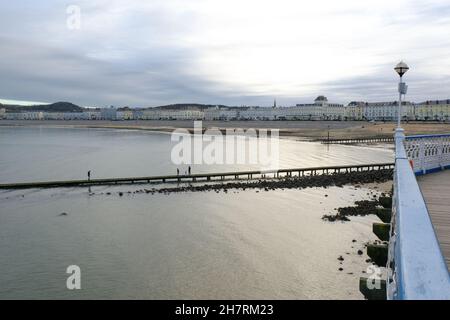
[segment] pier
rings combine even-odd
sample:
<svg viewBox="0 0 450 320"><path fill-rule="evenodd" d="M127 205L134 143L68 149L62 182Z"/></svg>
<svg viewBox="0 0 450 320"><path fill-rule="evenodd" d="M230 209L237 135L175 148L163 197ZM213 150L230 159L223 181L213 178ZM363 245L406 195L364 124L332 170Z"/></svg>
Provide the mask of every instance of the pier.
<svg viewBox="0 0 450 320"><path fill-rule="evenodd" d="M397 128L395 135L395 162L393 192L392 202L387 205L389 215L380 223L374 223L373 228L376 235L383 241L388 241L381 244L368 244L367 253L379 267L385 267L387 271L387 279L379 279L379 286L375 289L369 279L361 277L360 282L360 291L369 299L408 300L427 300L431 299L446 300L450 299L450 277L448 269L450 254L450 171L444 171L450 168L450 134L410 136L405 136L402 128ZM390 230L388 234L381 232L381 228Z"/></svg>
<svg viewBox="0 0 450 320"><path fill-rule="evenodd" d="M306 176L324 174L331 174L392 169L394 168L394 163L376 163L374 164L362 164L356 165L334 166L283 169L273 170L238 171L234 172L210 173L202 173L187 175L175 175L153 176L141 177L119 178L96 179L57 181L33 182L18 183L0 184L0 189L20 189L43 188L74 187L109 185L147 183L160 183L187 182L189 183L203 181L207 182L212 181L237 180L245 179L250 180L255 179L278 178L284 178L296 176Z"/></svg>

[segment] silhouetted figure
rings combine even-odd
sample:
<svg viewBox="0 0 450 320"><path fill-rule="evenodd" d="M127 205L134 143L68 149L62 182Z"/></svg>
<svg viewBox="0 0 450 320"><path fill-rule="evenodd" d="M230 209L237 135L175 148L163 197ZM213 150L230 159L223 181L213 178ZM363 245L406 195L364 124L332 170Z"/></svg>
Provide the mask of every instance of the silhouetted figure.
<svg viewBox="0 0 450 320"><path fill-rule="evenodd" d="M177 167L177 177L179 174L179 169Z"/></svg>
<svg viewBox="0 0 450 320"><path fill-rule="evenodd" d="M191 168L189 165L188 170L188 174L191 175Z"/></svg>
<svg viewBox="0 0 450 320"><path fill-rule="evenodd" d="M87 174L88 176L88 181L90 181L91 173L90 169Z"/></svg>

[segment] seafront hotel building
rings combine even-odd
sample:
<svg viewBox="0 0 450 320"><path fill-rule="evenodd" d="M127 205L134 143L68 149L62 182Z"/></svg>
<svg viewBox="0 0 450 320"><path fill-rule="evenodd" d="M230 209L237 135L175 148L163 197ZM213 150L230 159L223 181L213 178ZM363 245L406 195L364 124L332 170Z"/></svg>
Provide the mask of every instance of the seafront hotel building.
<svg viewBox="0 0 450 320"><path fill-rule="evenodd" d="M427 101L414 105L414 112L415 120L446 120L444 121L450 120L450 99L445 100L439 100Z"/></svg>

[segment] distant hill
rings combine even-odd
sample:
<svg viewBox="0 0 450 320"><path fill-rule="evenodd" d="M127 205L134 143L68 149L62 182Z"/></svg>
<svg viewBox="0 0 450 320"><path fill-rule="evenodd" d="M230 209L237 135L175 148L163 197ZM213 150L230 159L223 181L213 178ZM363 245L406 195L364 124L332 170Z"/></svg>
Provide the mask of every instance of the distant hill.
<svg viewBox="0 0 450 320"><path fill-rule="evenodd" d="M42 105L23 106L17 105L4 105L7 112L18 112L31 111L54 112L82 112L84 109L81 107L69 102L57 102L52 104Z"/></svg>
<svg viewBox="0 0 450 320"><path fill-rule="evenodd" d="M197 103L184 103L182 104L174 104L161 106L155 107L156 109L173 110L185 110L194 107L200 110L203 110L209 108L215 108L216 106L223 107L228 107L224 105L199 104Z"/></svg>

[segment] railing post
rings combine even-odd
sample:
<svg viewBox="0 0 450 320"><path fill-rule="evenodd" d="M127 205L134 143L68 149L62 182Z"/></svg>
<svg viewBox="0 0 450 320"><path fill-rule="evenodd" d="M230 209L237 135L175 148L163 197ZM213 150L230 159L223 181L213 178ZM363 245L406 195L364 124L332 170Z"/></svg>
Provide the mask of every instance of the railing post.
<svg viewBox="0 0 450 320"><path fill-rule="evenodd" d="M425 174L426 172L425 165L425 143L423 140L419 140L419 156L420 166L422 170L422 173Z"/></svg>
<svg viewBox="0 0 450 320"><path fill-rule="evenodd" d="M405 138L404 129L402 128L396 128L394 137L395 139L395 147L396 153L395 155L396 159L405 159L407 158L405 150L403 145Z"/></svg>

